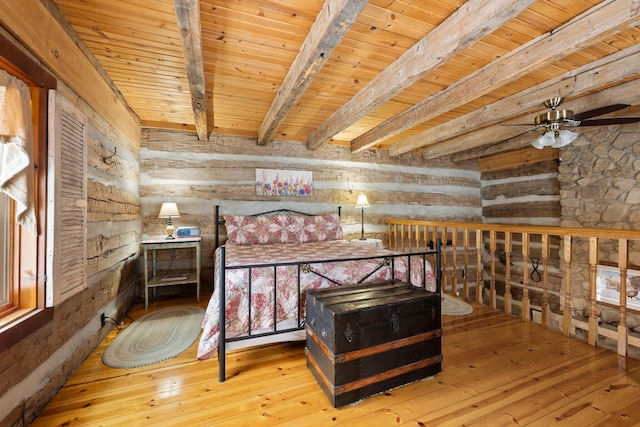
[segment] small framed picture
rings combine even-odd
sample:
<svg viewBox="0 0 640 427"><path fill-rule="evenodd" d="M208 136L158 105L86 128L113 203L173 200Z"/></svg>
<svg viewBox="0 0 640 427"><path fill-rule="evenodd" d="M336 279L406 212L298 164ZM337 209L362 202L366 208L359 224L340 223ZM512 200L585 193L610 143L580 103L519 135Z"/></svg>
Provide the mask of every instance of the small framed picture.
<svg viewBox="0 0 640 427"><path fill-rule="evenodd" d="M604 265L597 265L596 290L596 300L605 303L618 306L620 305L620 270L616 267ZM627 269L626 292L626 304L627 308L640 311L640 270Z"/></svg>

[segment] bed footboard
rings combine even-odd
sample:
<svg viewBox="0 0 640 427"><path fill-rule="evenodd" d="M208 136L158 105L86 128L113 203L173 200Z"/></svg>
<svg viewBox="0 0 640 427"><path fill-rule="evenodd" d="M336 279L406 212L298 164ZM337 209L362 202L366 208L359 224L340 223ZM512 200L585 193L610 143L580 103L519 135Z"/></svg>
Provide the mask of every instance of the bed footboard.
<svg viewBox="0 0 640 427"><path fill-rule="evenodd" d="M424 252L396 254L381 256L317 260L312 261L290 262L272 263L274 264L239 265L227 266L226 249L223 245L218 250L216 264L218 289L214 289L214 294L218 294L218 323L219 329L217 350L219 367L219 382L224 382L226 378L226 343L270 335L274 335L304 330L305 326L304 317L304 295L306 291L301 285L301 275L304 269L306 275L310 272L317 274L313 266L330 263L340 263L358 260L380 260L380 264L390 268L391 276L395 281L395 266L399 258L406 262L406 271L411 279L412 268L421 268L423 276L421 284L426 287L427 281L427 265L430 265L435 277L436 292L441 292L441 241L437 240L436 249ZM247 290L248 296L248 301L252 301L251 288L252 269L273 269L274 287L278 287L277 282L278 268L297 268L297 296L295 296L297 303L296 325L282 329L278 329L278 294L274 288L273 293L273 318L271 319L272 329L268 331L253 332L251 326L252 306L248 305L248 331L247 336L237 336L227 337L226 329L228 302L226 296L226 286L227 274L232 274L234 270L248 270L249 281ZM331 284L328 286L341 286L342 284L328 278ZM371 274L362 277L359 282L363 282L370 278ZM428 259L435 259L434 263L429 262ZM414 264L422 263L421 267ZM325 281L328 279L320 274Z"/></svg>

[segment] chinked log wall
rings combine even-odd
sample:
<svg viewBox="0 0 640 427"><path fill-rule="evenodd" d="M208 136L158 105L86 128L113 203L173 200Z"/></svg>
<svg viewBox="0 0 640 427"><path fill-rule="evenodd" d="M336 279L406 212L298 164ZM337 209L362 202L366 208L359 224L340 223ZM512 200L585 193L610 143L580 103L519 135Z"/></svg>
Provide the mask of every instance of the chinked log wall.
<svg viewBox="0 0 640 427"><path fill-rule="evenodd" d="M553 227L419 221L387 219L389 235L388 248L414 253L439 238L443 241L444 260L443 289L455 295L462 291L463 296L469 300L473 288L476 303L485 303L497 310L498 290L496 286L496 265L501 262L498 247L498 239L502 238L504 252L505 286L502 295L504 313L511 315L514 306L520 306L520 317L525 321L531 321L530 274L528 263L523 263L520 270L513 272L511 258L516 252L513 248L513 239L516 235L522 243L520 251L524 259L528 259L534 250L531 242L538 241L541 256L539 273L541 277L542 291L540 308L542 325L560 330L567 336L575 335L577 329L587 330L587 341L595 346L600 335L616 340L618 354L626 356L628 343L640 348L640 338L630 336L627 324L627 272L632 256L628 250L640 244L640 231L624 230ZM597 268L601 261L600 251L603 247L608 252L617 251L617 261L614 266L620 270L619 307L598 301L596 289ZM616 307L619 311L617 331L599 327L598 306ZM552 310L549 296L550 282L549 277L552 270L558 271L562 282L558 310ZM580 316L582 310L572 306L572 293L581 292L587 284L589 306L586 321ZM572 269L585 264L589 270L588 283L572 283ZM519 300L514 299L511 289L515 282L521 282L523 291ZM559 254L557 258L551 256L551 245L554 240L559 243ZM477 284L488 282L488 295L478 291Z"/></svg>
<svg viewBox="0 0 640 427"><path fill-rule="evenodd" d="M140 155L140 189L143 225L143 238L163 234L167 223L157 218L161 202L175 200L182 215L173 222L175 226L198 226L203 234L203 281L211 284L214 224L213 215L215 205L221 205L221 214L252 214L283 207L311 213L337 212L338 205L342 207L342 222L346 239L361 237L361 211L354 208L360 192L366 194L371 206L364 211L365 237L386 239L385 217L422 218L452 221L481 221L480 176L476 163L471 161L455 163L447 160L424 161L419 153L410 153L392 158L382 149L353 154L347 147L326 144L316 150L308 150L304 141L271 141L265 146L257 146L255 138L212 135L209 141L199 141L195 133L143 128ZM311 171L313 175L313 195L309 197L281 197L257 196L255 189L256 168ZM189 261L176 259L179 264Z"/></svg>
<svg viewBox="0 0 640 427"><path fill-rule="evenodd" d="M513 167L497 169L489 163L492 159L480 160L484 222L491 223L514 223L555 226L560 225L560 185L558 179L558 167L557 150L549 149L549 153L541 152L540 154L551 154L556 158L532 163L523 163Z"/></svg>

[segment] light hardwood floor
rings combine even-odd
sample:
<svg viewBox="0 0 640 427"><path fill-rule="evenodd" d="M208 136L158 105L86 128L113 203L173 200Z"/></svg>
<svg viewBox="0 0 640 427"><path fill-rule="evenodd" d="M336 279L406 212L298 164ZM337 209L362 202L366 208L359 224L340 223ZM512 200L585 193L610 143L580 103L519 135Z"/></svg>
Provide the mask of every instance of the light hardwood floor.
<svg viewBox="0 0 640 427"><path fill-rule="evenodd" d="M364 400L354 405L338 409L332 407L306 367L302 342L267 346L229 354L227 361L227 382L217 383L217 360L199 361L195 358L197 343L178 357L155 365L127 370L106 367L101 362L101 354L118 332L114 329L35 420L33 426L271 426L275 425L318 426L340 425L345 426L515 426L613 426L640 425L640 360L619 358L610 350L592 347L580 340L566 338L559 334L474 304L474 313L463 317L443 316L443 371L431 379L416 382ZM149 310L177 304L196 304L193 299L163 301L150 306ZM134 319L145 313L144 306L137 304L130 314ZM206 307L206 297L200 305Z"/></svg>

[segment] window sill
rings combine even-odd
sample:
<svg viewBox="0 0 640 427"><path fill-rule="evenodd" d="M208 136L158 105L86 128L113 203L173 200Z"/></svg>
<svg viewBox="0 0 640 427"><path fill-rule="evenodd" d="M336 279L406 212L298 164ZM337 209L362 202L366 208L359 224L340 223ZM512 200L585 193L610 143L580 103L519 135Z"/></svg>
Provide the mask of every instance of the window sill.
<svg viewBox="0 0 640 427"><path fill-rule="evenodd" d="M48 323L52 321L54 309L49 307L48 309L22 310L9 315L7 319L3 319L3 323L0 329L0 353L8 349L18 342Z"/></svg>

